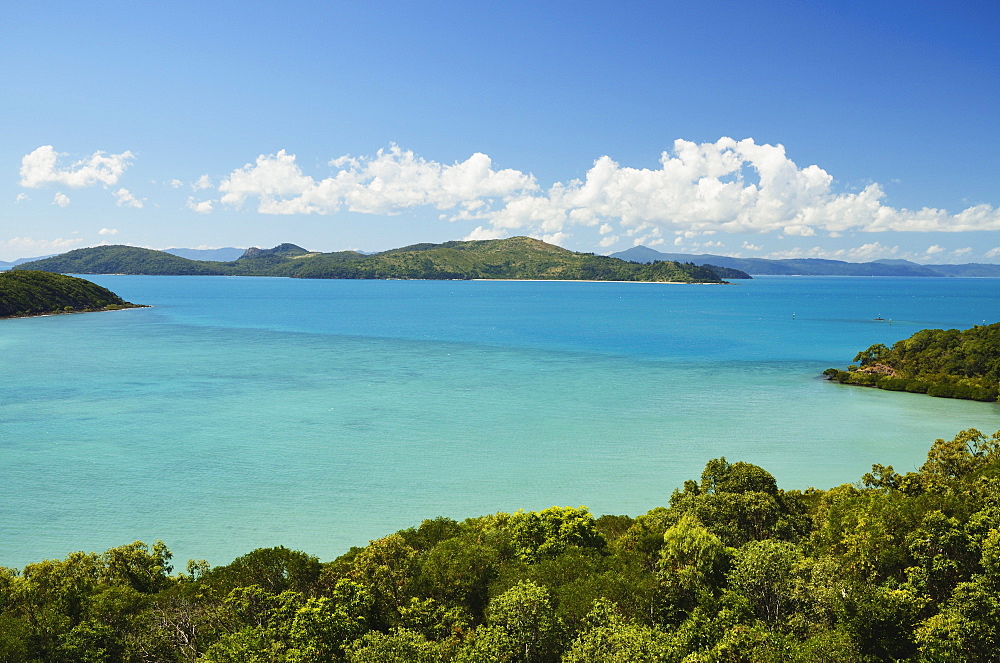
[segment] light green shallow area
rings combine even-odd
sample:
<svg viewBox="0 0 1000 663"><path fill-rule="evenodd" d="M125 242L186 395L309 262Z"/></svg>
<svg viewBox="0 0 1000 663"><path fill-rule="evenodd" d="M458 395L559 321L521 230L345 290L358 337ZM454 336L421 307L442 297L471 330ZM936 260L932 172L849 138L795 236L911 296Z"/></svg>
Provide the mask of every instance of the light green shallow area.
<svg viewBox="0 0 1000 663"><path fill-rule="evenodd" d="M688 351L653 350L636 336L635 353L596 344L594 350L530 341L530 319L510 328L508 344L493 337L443 340L409 332L346 333L340 328L289 330L270 324L218 324L225 312L209 313L152 291L162 307L111 313L4 321L0 342L4 355L0 439L2 478L0 565L16 566L76 550L99 550L136 540L164 539L180 563L197 557L218 565L260 546L284 545L330 559L352 547L438 515L460 518L503 510L584 504L596 513L639 514L668 501L671 492L717 457L754 462L773 473L783 488L822 487L855 481L877 461L903 471L919 467L932 440L972 426L991 432L1000 427L998 406L832 385L817 376L830 362L714 351L697 360ZM448 306L436 306L437 323L447 325ZM586 310L564 324L586 325ZM538 324L552 326L552 305ZM194 324L185 318L187 309L201 317Z"/></svg>

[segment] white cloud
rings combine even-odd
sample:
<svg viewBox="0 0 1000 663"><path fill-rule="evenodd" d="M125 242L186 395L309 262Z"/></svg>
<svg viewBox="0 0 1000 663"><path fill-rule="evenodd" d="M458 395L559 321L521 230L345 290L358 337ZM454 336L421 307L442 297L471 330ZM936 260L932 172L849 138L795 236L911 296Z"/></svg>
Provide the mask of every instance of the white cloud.
<svg viewBox="0 0 1000 663"><path fill-rule="evenodd" d="M22 192L17 195L15 199L15 203L19 203L23 201L30 200L29 196L26 194Z"/></svg>
<svg viewBox="0 0 1000 663"><path fill-rule="evenodd" d="M770 259L815 258L853 262L870 262L880 259L898 257L900 250L898 246L887 246L878 242L874 242L855 247L832 250L816 246L809 248L796 247L770 253L766 257ZM749 248L745 243L744 248Z"/></svg>
<svg viewBox="0 0 1000 663"><path fill-rule="evenodd" d="M51 240L36 239L28 237L15 237L5 241L0 240L0 255L7 259L13 259L38 256L55 252L63 252L82 242L81 238L68 239L64 238L58 238Z"/></svg>
<svg viewBox="0 0 1000 663"><path fill-rule="evenodd" d="M99 235L115 235L119 233L118 229L108 228L101 228L98 232Z"/></svg>
<svg viewBox="0 0 1000 663"><path fill-rule="evenodd" d="M465 237L463 239L467 241L476 240L498 239L504 237L505 233L496 229L487 229L482 226L478 226Z"/></svg>
<svg viewBox="0 0 1000 663"><path fill-rule="evenodd" d="M991 249L984 254L984 257L991 258L995 257L1000 256L1000 247L996 247Z"/></svg>
<svg viewBox="0 0 1000 663"><path fill-rule="evenodd" d="M483 209L483 200L504 199L516 193L538 189L534 177L515 170L494 170L489 156L477 152L464 162L446 165L422 159L394 145L387 150L379 150L374 158L341 157L330 162L332 166L341 168L335 175L318 181L303 173L292 156L281 150L276 154L259 156L255 163L235 171L218 185L224 205L242 206L248 199L256 199L258 212L268 214L328 214L344 209L355 212L379 214L396 214L405 209L421 206L432 206L441 210L456 209L455 218L467 219L486 218L490 212Z"/></svg>
<svg viewBox="0 0 1000 663"><path fill-rule="evenodd" d="M208 189L214 187L210 177L206 174L203 174L199 179L194 182L191 186L193 190L198 191Z"/></svg>
<svg viewBox="0 0 1000 663"><path fill-rule="evenodd" d="M126 188L121 188L116 191L113 194L116 199L116 204L121 207L143 208L143 202L137 199Z"/></svg>
<svg viewBox="0 0 1000 663"><path fill-rule="evenodd" d="M761 251L764 247L761 245L752 244L752 243L744 241L741 247L742 249L750 251Z"/></svg>
<svg viewBox="0 0 1000 663"><path fill-rule="evenodd" d="M838 193L833 190L834 177L816 165L800 168L788 158L782 145L757 145L751 138L739 141L724 137L715 143L698 144L677 139L671 151L662 153L659 169L639 169L622 166L606 156L597 159L582 181L555 184L544 193L526 192L485 217L495 229L539 229L555 233L585 217L590 223L617 223L622 229L654 227L664 231L747 233L782 233L787 236L811 237L820 232L839 235L846 231L938 231L1000 230L1000 210L982 204L955 214L932 208L917 210L897 209L883 204L884 192L876 182L855 193Z"/></svg>
<svg viewBox="0 0 1000 663"><path fill-rule="evenodd" d="M64 208L69 205L71 201L69 197L58 191L53 198L52 204L54 204Z"/></svg>
<svg viewBox="0 0 1000 663"><path fill-rule="evenodd" d="M965 248L956 249L951 252L955 256L962 256L970 253L973 251L972 247L963 247Z"/></svg>
<svg viewBox="0 0 1000 663"><path fill-rule="evenodd" d="M557 245L561 245L571 237L571 235L560 232L547 234L536 237L547 243Z"/></svg>
<svg viewBox="0 0 1000 663"><path fill-rule="evenodd" d="M477 152L464 161L448 165L423 159L394 145L369 157L340 156L327 163L337 172L319 179L302 171L294 156L284 151L261 156L221 180L217 187L222 204L234 207L250 205L262 214L331 214L342 210L372 214L394 214L421 206L439 209L443 220L475 222L469 237L502 237L514 234L567 237L575 226L594 226L601 235L664 242L663 233L679 233L688 238L713 233L779 235L783 237L842 236L851 232L953 232L1000 230L1000 210L983 203L954 214L935 208L912 210L885 205L883 188L873 182L856 191L838 192L832 175L815 164L801 168L786 155L785 147L723 137L711 144L677 140L663 153L657 168L631 168L604 156L597 159L582 179L556 183L543 190L531 174L511 169L496 169L489 156ZM211 186L211 180L205 175L194 186Z"/></svg>
<svg viewBox="0 0 1000 663"><path fill-rule="evenodd" d="M31 188L37 188L53 183L78 188L101 184L108 186L116 184L119 178L135 158L129 150L119 154L107 154L101 151L94 152L90 157L74 162L67 168L59 168L59 158L68 154L55 152L50 144L38 148L22 158L20 186Z"/></svg>
<svg viewBox="0 0 1000 663"><path fill-rule="evenodd" d="M934 255L945 251L946 249L939 245L932 245L926 249L925 253L928 255Z"/></svg>
<svg viewBox="0 0 1000 663"><path fill-rule="evenodd" d="M196 212L204 214L210 213L213 209L213 203L211 200L195 201L193 197L189 197L186 204L188 208Z"/></svg>
<svg viewBox="0 0 1000 663"><path fill-rule="evenodd" d="M177 179L172 179L167 183L173 188L178 188L182 187L184 183L181 180Z"/></svg>

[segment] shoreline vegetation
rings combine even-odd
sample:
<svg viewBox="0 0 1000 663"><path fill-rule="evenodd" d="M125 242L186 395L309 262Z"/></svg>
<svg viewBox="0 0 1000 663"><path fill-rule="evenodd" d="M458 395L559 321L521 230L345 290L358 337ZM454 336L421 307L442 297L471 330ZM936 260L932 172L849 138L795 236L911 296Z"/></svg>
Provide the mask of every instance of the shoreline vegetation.
<svg viewBox="0 0 1000 663"><path fill-rule="evenodd" d="M1000 396L1000 322L988 325L978 325L964 331L933 329L921 330L889 347L880 343L874 344L854 357L854 363L845 370L830 368L823 373L827 378L842 384L926 394L930 396L989 402L996 402Z"/></svg>
<svg viewBox="0 0 1000 663"><path fill-rule="evenodd" d="M725 279L750 279L746 273L726 268L663 261L648 264L571 251L526 236L499 240L459 241L437 244L419 244L372 254L345 251L332 253L311 252L292 244L282 244L271 249L250 248L236 261L224 262L193 260L160 251L117 245L77 249L64 254L15 266L12 271L42 270L61 273L86 274L268 276L321 279L542 280L600 281L625 281L723 284Z"/></svg>
<svg viewBox="0 0 1000 663"><path fill-rule="evenodd" d="M81 278L40 271L0 271L0 319L119 310L145 307L124 300L109 290Z"/></svg>
<svg viewBox="0 0 1000 663"><path fill-rule="evenodd" d="M1000 629L1000 431L990 436L971 428L948 440L935 440L920 470L899 474L890 466L876 465L857 482L828 489L784 490L763 467L719 458L708 462L700 477L673 491L668 504L637 517L592 514L584 507L553 507L537 512L498 513L460 521L440 516L353 549L330 562L284 547L260 548L217 568L197 559L175 574L166 544L136 542L99 553L78 552L14 569L0 568L0 659L11 663L52 662L387 663L545 663L910 662L994 661Z"/></svg>

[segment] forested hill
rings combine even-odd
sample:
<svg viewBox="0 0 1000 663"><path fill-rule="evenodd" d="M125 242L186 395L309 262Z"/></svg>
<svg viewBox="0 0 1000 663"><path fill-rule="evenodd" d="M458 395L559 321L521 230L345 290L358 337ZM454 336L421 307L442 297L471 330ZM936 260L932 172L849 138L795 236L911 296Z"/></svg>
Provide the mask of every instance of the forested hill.
<svg viewBox="0 0 1000 663"><path fill-rule="evenodd" d="M1000 634L1000 433L988 436L970 428L950 440L935 440L920 470L899 474L890 466L876 465L856 483L823 490L783 490L763 467L717 458L660 506L641 516L592 516L585 507L553 507L537 512L497 513L458 521L439 516L327 561L284 547L256 549L221 567L194 560L174 575L168 546L136 542L98 553L80 552L28 565L22 570L0 568L0 660L13 662L220 663L563 663L984 663L996 661Z"/></svg>
<svg viewBox="0 0 1000 663"><path fill-rule="evenodd" d="M844 370L832 368L824 372L829 378L847 384L918 393L926 393L933 396L984 401L996 401L1000 392L1000 322L989 325L975 326L965 331L933 329L920 331L888 347L883 344L875 344L857 354L854 359L855 364Z"/></svg>
<svg viewBox="0 0 1000 663"><path fill-rule="evenodd" d="M175 275L239 275L358 279L513 279L682 282L687 283L719 283L723 281L712 267L666 261L649 264L634 263L610 257L575 252L525 236L501 240L457 241L440 244L420 244L368 255L350 251L327 253L310 252L293 244L283 244L272 249L249 249L237 260L229 262L195 261L158 251L125 246L105 246L74 250L62 255L16 266L17 271L38 269L55 272L91 274L100 273ZM726 271L728 278L750 278L738 272Z"/></svg>
<svg viewBox="0 0 1000 663"><path fill-rule="evenodd" d="M122 299L111 291L83 279L59 274L37 271L10 271L0 273L0 318L32 316L36 315L131 308L137 306Z"/></svg>

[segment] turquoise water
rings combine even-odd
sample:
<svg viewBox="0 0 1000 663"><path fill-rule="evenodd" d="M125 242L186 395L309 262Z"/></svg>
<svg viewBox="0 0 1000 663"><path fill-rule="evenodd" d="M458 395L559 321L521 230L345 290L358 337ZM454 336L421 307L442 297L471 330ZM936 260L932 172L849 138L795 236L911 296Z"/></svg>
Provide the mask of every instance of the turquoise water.
<svg viewBox="0 0 1000 663"><path fill-rule="evenodd" d="M166 541L181 568L189 557L222 564L259 546L285 545L330 559L355 546L438 514L458 518L504 510L586 505L595 513L639 514L668 501L671 491L717 456L761 464L786 488L824 487L855 481L877 461L905 472L920 465L932 440L972 426L991 432L1000 428L999 406L845 387L818 378L823 368L847 365L856 352L875 342L890 343L923 328L960 328L1000 320L999 281L987 279L761 278L728 286L604 283L325 281L256 278L99 276L89 278L150 309L0 321L0 565L17 566L77 550L101 550L138 539Z"/></svg>

